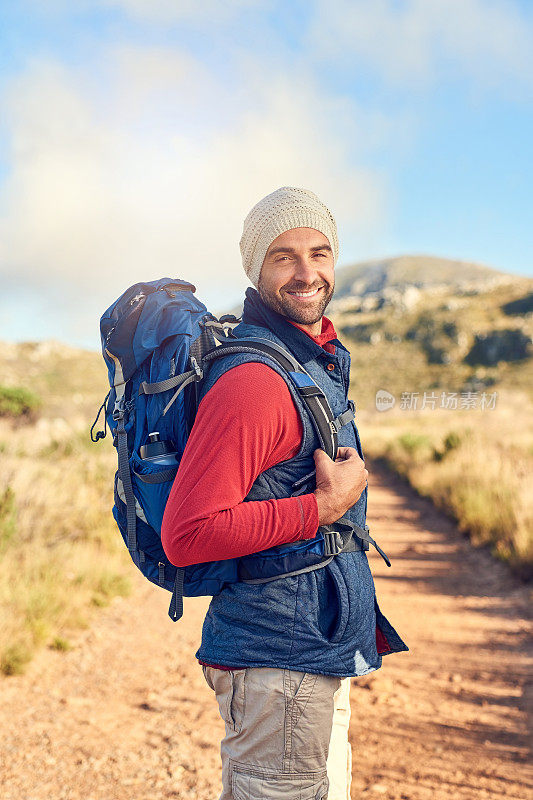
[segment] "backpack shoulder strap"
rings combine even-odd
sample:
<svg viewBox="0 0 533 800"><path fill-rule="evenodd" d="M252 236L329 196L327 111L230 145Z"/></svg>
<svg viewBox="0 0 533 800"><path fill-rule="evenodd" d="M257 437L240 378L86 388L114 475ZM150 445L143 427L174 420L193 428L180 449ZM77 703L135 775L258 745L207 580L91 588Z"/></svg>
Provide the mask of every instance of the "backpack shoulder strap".
<svg viewBox="0 0 533 800"><path fill-rule="evenodd" d="M335 461L338 447L338 423L333 414L326 396L299 362L295 359L293 355L276 343L268 339L258 338L241 338L225 342L204 355L203 362L207 363L227 355L238 353L250 353L266 356L273 361L287 373L308 411L323 450Z"/></svg>

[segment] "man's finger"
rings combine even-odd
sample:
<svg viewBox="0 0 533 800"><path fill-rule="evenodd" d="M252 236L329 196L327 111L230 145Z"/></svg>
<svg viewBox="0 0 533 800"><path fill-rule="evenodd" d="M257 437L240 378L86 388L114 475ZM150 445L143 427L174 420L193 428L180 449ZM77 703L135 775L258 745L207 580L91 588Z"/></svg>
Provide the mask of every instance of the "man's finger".
<svg viewBox="0 0 533 800"><path fill-rule="evenodd" d="M325 457L328 461L332 461L331 460L327 453L323 450L319 448L314 451L313 455L315 460L315 463L321 459Z"/></svg>
<svg viewBox="0 0 533 800"><path fill-rule="evenodd" d="M350 458L359 457L359 455L356 449L351 447L339 447L337 453L337 458L342 460L346 460Z"/></svg>

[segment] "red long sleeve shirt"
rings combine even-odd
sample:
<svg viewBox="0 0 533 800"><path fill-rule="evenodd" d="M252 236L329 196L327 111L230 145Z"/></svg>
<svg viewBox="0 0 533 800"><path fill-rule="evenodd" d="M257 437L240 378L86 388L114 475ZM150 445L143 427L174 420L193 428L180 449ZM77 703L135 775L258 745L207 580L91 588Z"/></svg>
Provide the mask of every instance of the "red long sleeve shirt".
<svg viewBox="0 0 533 800"><path fill-rule="evenodd" d="M247 555L276 545L314 537L318 528L318 510L315 496L311 493L299 497L243 502L258 475L278 463L294 456L300 448L303 432L300 416L284 379L269 366L257 362L240 365L223 374L201 401L164 513L161 536L164 549L170 561L179 566ZM322 333L312 339L331 353L334 349L330 341L337 337L330 319L322 318Z"/></svg>

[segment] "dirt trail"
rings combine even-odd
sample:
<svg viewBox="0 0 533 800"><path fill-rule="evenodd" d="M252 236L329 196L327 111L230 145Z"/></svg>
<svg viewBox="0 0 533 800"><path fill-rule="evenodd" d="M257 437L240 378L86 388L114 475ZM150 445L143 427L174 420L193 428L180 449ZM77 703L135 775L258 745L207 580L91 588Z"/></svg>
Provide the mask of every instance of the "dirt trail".
<svg viewBox="0 0 533 800"><path fill-rule="evenodd" d="M409 645L410 652L385 657L381 670L352 682L353 798L407 800L471 800L533 797L533 773L528 757L528 704L531 711L532 661L527 589L516 582L484 552L474 551L451 523L396 478L371 465L369 523L373 534L393 560L389 571L379 556L371 557L380 605ZM0 681L0 798L10 800L158 800L165 798L216 800L219 792L219 740L224 728L195 658L207 599L187 600L184 620L174 625L166 615L169 595L139 579L133 597L117 600L99 616L93 628L78 637L75 648L68 653L44 652L34 661L26 675Z"/></svg>

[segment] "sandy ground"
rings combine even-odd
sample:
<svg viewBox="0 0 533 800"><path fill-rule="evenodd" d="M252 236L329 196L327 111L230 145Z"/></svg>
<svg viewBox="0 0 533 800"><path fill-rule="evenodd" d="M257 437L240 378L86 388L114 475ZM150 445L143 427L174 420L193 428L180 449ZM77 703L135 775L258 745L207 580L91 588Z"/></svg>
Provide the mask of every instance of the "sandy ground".
<svg viewBox="0 0 533 800"><path fill-rule="evenodd" d="M385 656L381 670L352 682L353 798L409 800L521 799L533 798L533 771L528 751L533 684L532 655L528 609L529 592L484 552L474 551L449 521L398 479L370 465L369 522L373 534L393 560L389 570L379 556L370 556L381 608L409 645L411 652ZM167 617L169 595L139 578L132 598L116 600L101 613L92 629L78 635L74 649L67 653L47 651L37 657L26 675L0 680L0 799L7 800L158 800L165 798L216 800L220 791L219 740L224 730L214 700L195 658L207 599L186 599L184 619L174 625Z"/></svg>

